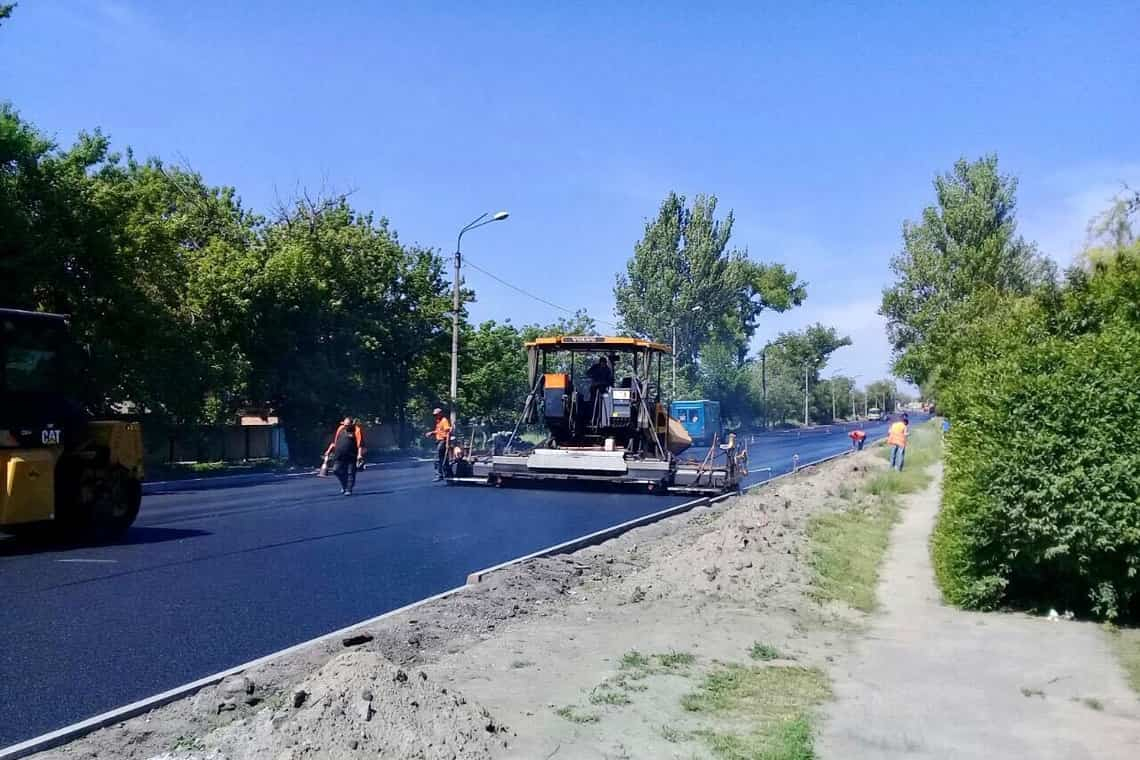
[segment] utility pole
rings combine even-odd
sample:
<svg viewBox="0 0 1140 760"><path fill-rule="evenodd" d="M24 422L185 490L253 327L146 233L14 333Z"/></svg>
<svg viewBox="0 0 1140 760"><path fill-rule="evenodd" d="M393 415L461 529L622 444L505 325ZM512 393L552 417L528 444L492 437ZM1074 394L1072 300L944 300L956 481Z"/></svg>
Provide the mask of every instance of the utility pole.
<svg viewBox="0 0 1140 760"><path fill-rule="evenodd" d="M676 327L676 321L674 320L672 332L672 386L671 401L676 401L677 399L676 392L677 364L676 351L677 353L676 336L677 332Z"/></svg>
<svg viewBox="0 0 1140 760"><path fill-rule="evenodd" d="M765 345L761 352L762 372L762 392L763 414L763 427L766 432L769 426L769 416L767 392L766 369L766 351L770 345Z"/></svg>
<svg viewBox="0 0 1140 760"><path fill-rule="evenodd" d="M677 391L676 387L677 375L677 321L675 315L672 326L672 394L671 401L675 401ZM691 314L701 310L702 306L698 304L689 309L687 314Z"/></svg>
<svg viewBox="0 0 1140 760"><path fill-rule="evenodd" d="M809 426L809 386L808 363L806 361L804 367L804 376L805 380L804 389L804 427Z"/></svg>
<svg viewBox="0 0 1140 760"><path fill-rule="evenodd" d="M462 259L461 254L461 241L465 232L489 223L506 219L510 215L505 211L499 211L487 218L490 212L484 213L462 228L458 234L456 250L454 257L454 269L452 303L453 307L452 322L452 339L450 389L450 419L454 430L457 420L458 346L459 342L460 294L460 284Z"/></svg>
<svg viewBox="0 0 1140 760"><path fill-rule="evenodd" d="M835 380L834 375L830 380L829 384L831 392L832 402L832 422L834 422L836 418L836 408L835 385L834 387Z"/></svg>

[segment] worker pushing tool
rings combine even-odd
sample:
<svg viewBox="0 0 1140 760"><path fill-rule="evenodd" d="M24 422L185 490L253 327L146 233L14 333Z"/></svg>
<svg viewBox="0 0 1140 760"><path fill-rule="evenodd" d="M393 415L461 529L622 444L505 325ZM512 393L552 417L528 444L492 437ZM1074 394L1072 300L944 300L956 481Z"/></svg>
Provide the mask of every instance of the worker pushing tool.
<svg viewBox="0 0 1140 760"><path fill-rule="evenodd" d="M849 432L849 437L852 442L852 448L855 450L861 450L863 449L866 437L866 431L859 429Z"/></svg>
<svg viewBox="0 0 1140 760"><path fill-rule="evenodd" d="M448 447L451 434L451 424L440 408L436 408L432 410L435 423L433 429L426 432L425 437L434 438L437 443L436 476L434 480L438 481L443 479L446 475L446 468L448 456Z"/></svg>
<svg viewBox="0 0 1140 760"><path fill-rule="evenodd" d="M364 453L362 427L350 417L345 417L334 434L333 439L325 453L325 462L327 466L331 457L333 464L333 471L341 487L342 495L351 495L354 489L357 469L362 466Z"/></svg>

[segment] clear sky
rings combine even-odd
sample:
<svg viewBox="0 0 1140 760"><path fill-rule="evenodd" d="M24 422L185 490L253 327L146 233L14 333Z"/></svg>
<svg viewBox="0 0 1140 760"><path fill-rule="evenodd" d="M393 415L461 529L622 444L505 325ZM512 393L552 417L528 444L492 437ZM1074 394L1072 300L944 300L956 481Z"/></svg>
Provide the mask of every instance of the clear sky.
<svg viewBox="0 0 1140 760"><path fill-rule="evenodd" d="M463 242L473 262L551 301L612 320L612 282L665 193L714 193L737 220L733 242L756 259L785 262L809 283L805 307L764 319L755 344L815 320L838 326L856 341L831 363L868 381L886 373L889 357L877 306L904 218L915 218L932 197L931 178L961 157L997 151L1005 171L1019 176L1021 231L1063 263L1080 247L1088 218L1106 205L1124 181L1140 188L1140 3L864 3L863 9L848 3L506 3L99 0L23 0L0 32L0 95L64 144L82 128L102 127L120 147L193 166L212 183L234 185L248 205L262 210L302 187L354 191L353 204L390 218L401 239L451 251L458 228L483 210L509 209L511 219L473 232ZM469 269L467 279L479 294L473 317L547 322L560 314Z"/></svg>

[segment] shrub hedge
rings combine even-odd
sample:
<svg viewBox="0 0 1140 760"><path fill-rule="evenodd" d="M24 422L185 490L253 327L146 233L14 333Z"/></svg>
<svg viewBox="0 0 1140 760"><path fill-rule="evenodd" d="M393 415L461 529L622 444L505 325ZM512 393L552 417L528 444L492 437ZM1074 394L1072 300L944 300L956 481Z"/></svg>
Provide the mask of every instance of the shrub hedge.
<svg viewBox="0 0 1140 760"><path fill-rule="evenodd" d="M1095 332L1065 335L1051 327L1045 309L1012 306L1006 314L996 314L963 338L972 344L959 363L939 402L949 411L952 424L947 443L943 507L932 541L935 569L945 597L951 603L983 609L1004 605L1054 607L1111 619L1140 618L1140 329L1128 319L1098 324Z"/></svg>

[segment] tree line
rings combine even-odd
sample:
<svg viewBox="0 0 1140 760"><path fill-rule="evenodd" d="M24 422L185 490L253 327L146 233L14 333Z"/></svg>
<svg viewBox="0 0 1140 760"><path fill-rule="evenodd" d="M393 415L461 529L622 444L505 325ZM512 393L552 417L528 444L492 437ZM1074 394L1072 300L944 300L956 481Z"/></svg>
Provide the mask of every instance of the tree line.
<svg viewBox="0 0 1140 760"><path fill-rule="evenodd" d="M895 280L883 293L881 313L888 317L897 373L924 388L950 420L943 507L933 541L934 562L944 593L952 602L982 609L1003 605L1068 609L1109 619L1140 616L1140 359L1140 242L1133 228L1140 197L1127 192L1090 224L1087 248L1064 272L1016 232L1016 179L1000 172L995 155L973 161L961 160L934 181L935 200L916 221L903 225L903 247L891 263Z"/></svg>
<svg viewBox="0 0 1140 760"><path fill-rule="evenodd" d="M300 196L264 212L246 208L233 187L211 185L190 168L113 151L108 136L96 130L61 148L7 104L0 106L0 305L68 314L91 359L83 399L95 412L143 415L151 425L213 425L231 422L243 408L271 411L283 419L291 451L302 458L320 446L316 431L347 413L395 427L397 446L412 445L433 407L448 401L451 304L446 266L438 251L402 242L388 219L355 209L346 195ZM809 417L826 422L833 412L850 414L854 382L820 377L829 355L850 340L824 325L778 336L760 358L748 350L762 312L791 309L806 299L806 286L781 265L757 263L729 245L734 215L717 218L715 196L698 196L692 204L671 192L648 224L614 290L621 333L643 335L670 345L675 330L680 366L676 396L721 399L727 415L745 425L801 419L804 366L808 367ZM596 334L596 321L583 311L544 325L515 326L508 320L473 324L462 312L459 407L462 421L510 426L526 397L524 341L543 334ZM471 303L475 294L465 287L463 303Z"/></svg>

